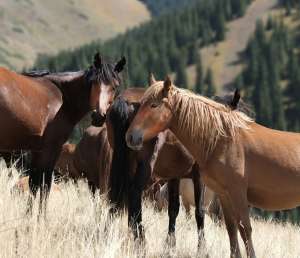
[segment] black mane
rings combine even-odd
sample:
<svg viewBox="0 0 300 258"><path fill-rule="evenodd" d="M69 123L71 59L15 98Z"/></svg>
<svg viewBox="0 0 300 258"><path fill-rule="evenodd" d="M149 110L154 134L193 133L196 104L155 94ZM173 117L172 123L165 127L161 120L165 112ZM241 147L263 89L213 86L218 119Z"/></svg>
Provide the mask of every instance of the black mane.
<svg viewBox="0 0 300 258"><path fill-rule="evenodd" d="M129 181L129 175L130 171L129 158L128 153L129 155L130 150L127 146L125 139L125 135L130 123L131 112L127 103L123 98L119 96L114 102L111 106L110 111L108 114L108 118L112 126L113 133L114 137L114 149L113 153L111 171L109 181L109 191L108 196L111 203L117 210L124 208L127 208L128 203Z"/></svg>
<svg viewBox="0 0 300 258"><path fill-rule="evenodd" d="M54 82L58 82L60 83L65 81L69 81L80 76L84 75L89 85L93 83L103 83L107 85L115 85L117 81L117 83L121 84L121 79L119 75L119 71L123 68L118 67L113 63L103 62L102 57L100 62L94 61L93 65L84 71L79 71L57 72L51 72L48 70L35 70L21 73L22 75L35 78L44 77ZM119 66L124 64L124 59Z"/></svg>

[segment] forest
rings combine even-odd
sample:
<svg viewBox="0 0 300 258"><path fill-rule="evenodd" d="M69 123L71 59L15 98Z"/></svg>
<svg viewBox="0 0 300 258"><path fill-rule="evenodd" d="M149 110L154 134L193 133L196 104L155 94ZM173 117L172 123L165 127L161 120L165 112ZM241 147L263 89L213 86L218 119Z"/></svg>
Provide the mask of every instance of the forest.
<svg viewBox="0 0 300 258"><path fill-rule="evenodd" d="M122 55L126 56L128 63L127 75L125 73L125 85L129 86L144 87L146 84L149 72L153 72L158 78L164 78L166 74L173 72L178 74L177 84L182 87L186 87L184 70L187 65L196 63L198 49L204 46L224 39L226 32L226 21L230 20L243 15L250 0L215 0L209 1L199 0L188 6L174 10L169 13L153 18L151 22L145 24L113 39L105 42L94 42L74 50L64 51L53 57L41 55L36 62L35 67L40 69L45 68L51 71L66 71L87 68L94 53L98 51L111 58L117 58Z"/></svg>

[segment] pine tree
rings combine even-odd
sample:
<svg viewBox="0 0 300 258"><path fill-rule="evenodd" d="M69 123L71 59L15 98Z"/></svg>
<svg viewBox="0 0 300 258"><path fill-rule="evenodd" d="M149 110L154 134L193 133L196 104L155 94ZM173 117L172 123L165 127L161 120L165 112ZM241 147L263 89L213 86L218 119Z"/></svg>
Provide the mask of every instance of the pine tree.
<svg viewBox="0 0 300 258"><path fill-rule="evenodd" d="M199 54L197 55L196 72L196 83L194 88L196 93L199 94L203 94L204 90L204 76L202 62L201 54Z"/></svg>
<svg viewBox="0 0 300 258"><path fill-rule="evenodd" d="M273 17L270 15L268 18L266 26L266 30L270 31L271 30L273 29L274 25Z"/></svg>
<svg viewBox="0 0 300 258"><path fill-rule="evenodd" d="M176 74L176 78L175 85L182 88L187 88L187 82L186 67L185 62L183 58L179 58L178 61L178 65Z"/></svg>
<svg viewBox="0 0 300 258"><path fill-rule="evenodd" d="M234 85L235 89L242 89L244 86L244 80L242 72L236 79Z"/></svg>
<svg viewBox="0 0 300 258"><path fill-rule="evenodd" d="M206 78L205 81L207 85L206 93L205 95L209 97L211 97L215 95L216 91L216 87L214 83L213 73L211 68L209 68L207 72Z"/></svg>
<svg viewBox="0 0 300 258"><path fill-rule="evenodd" d="M216 36L216 41L221 41L225 39L226 28L225 21L224 9L222 7L221 2L219 2L219 7L216 16L215 26Z"/></svg>
<svg viewBox="0 0 300 258"><path fill-rule="evenodd" d="M280 59L277 55L277 42L271 38L269 44L266 55L267 55L268 73L269 78L268 80L271 98L272 108L272 126L277 129L282 130L286 130L286 124L282 96L282 92L280 84Z"/></svg>
<svg viewBox="0 0 300 258"><path fill-rule="evenodd" d="M270 95L272 96L271 100L272 104L272 112L273 110L272 120L273 128L275 128L281 130L285 130L286 128L286 124L284 110L282 97L282 93L280 85L280 72L278 67L277 62L273 62L273 66L269 66L270 71L269 72L269 81Z"/></svg>
<svg viewBox="0 0 300 258"><path fill-rule="evenodd" d="M258 122L267 126L271 127L272 125L272 110L269 87L268 82L267 66L265 60L261 57L259 61L260 66L259 73L257 80L255 84L254 90L252 98L253 104L254 104L257 121Z"/></svg>
<svg viewBox="0 0 300 258"><path fill-rule="evenodd" d="M197 55L199 50L198 45L197 43L194 43L190 45L188 49L188 58L187 63L188 65L195 64L197 61Z"/></svg>
<svg viewBox="0 0 300 258"><path fill-rule="evenodd" d="M289 70L289 79L290 79L286 89L286 96L287 96L289 100L289 104L287 108L287 115L289 119L290 123L290 129L296 130L300 129L299 127L298 129L300 122L300 86L299 88L300 82L300 69L298 57L292 51L289 56L289 66L288 64Z"/></svg>

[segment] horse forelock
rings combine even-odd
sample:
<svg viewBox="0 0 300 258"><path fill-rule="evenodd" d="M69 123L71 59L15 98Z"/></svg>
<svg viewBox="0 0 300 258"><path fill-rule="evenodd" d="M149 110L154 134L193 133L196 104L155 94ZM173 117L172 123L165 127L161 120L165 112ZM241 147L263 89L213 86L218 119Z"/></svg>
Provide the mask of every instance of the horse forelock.
<svg viewBox="0 0 300 258"><path fill-rule="evenodd" d="M231 110L229 106L217 102L203 96L197 95L189 90L177 88L176 86L172 85L167 98L172 110L172 113L177 117L178 121L179 130L187 132L189 136L199 143L199 145L204 147L202 151L203 151L204 160L212 153L220 137L229 137L234 138L239 129L249 129L248 124L254 121L244 113L237 110ZM142 102L144 103L150 100L155 101L159 101L163 96L163 81L153 84L145 93Z"/></svg>
<svg viewBox="0 0 300 258"><path fill-rule="evenodd" d="M87 80L91 83L98 82L96 83L101 83L101 82L107 85L111 85L115 86L117 81L117 83L121 83L121 79L117 71L115 71L115 66L111 63L101 63L101 66L99 67L91 66L86 72L86 76Z"/></svg>
<svg viewBox="0 0 300 258"><path fill-rule="evenodd" d="M109 118L114 124L119 125L117 124L125 126L128 122L129 117L130 115L130 111L128 103L126 101L123 97L119 96L120 97L117 97L111 106L109 113Z"/></svg>

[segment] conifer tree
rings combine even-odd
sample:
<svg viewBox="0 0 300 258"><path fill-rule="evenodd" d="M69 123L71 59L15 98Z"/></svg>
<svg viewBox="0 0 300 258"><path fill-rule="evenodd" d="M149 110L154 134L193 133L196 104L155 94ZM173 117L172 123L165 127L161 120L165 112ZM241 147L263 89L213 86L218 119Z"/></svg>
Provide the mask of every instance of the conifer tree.
<svg viewBox="0 0 300 258"><path fill-rule="evenodd" d="M178 65L176 74L176 78L175 85L182 88L187 88L187 82L186 67L185 62L183 58L179 58L178 61Z"/></svg>
<svg viewBox="0 0 300 258"><path fill-rule="evenodd" d="M204 76L202 62L201 54L199 54L197 55L196 72L196 83L194 88L196 93L199 94L203 94L204 90Z"/></svg>
<svg viewBox="0 0 300 258"><path fill-rule="evenodd" d="M215 95L216 93L216 87L214 83L213 73L211 68L209 68L207 72L207 73L205 81L207 85L206 93L205 95L209 97L211 97Z"/></svg>

